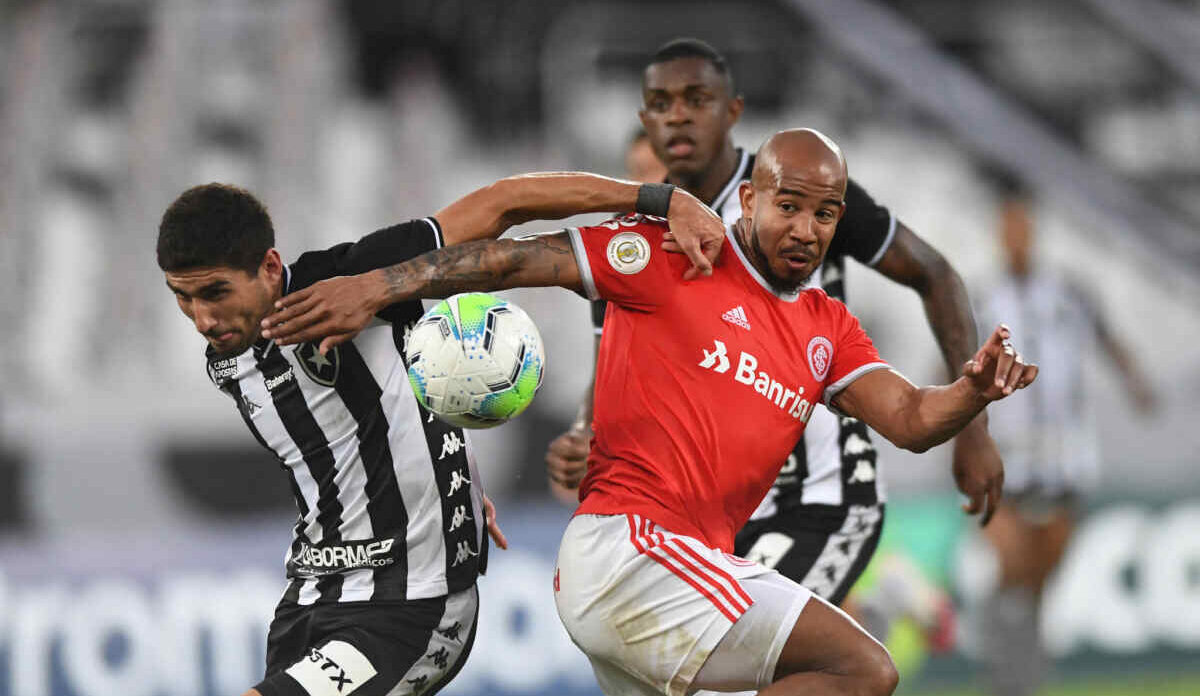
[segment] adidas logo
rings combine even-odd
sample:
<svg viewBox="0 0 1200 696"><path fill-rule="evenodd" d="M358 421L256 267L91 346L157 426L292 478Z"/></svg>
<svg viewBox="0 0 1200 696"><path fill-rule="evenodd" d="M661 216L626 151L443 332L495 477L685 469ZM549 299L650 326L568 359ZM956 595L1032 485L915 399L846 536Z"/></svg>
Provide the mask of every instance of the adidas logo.
<svg viewBox="0 0 1200 696"><path fill-rule="evenodd" d="M722 319L747 330L751 329L747 316L742 306L738 306L729 310L722 315Z"/></svg>

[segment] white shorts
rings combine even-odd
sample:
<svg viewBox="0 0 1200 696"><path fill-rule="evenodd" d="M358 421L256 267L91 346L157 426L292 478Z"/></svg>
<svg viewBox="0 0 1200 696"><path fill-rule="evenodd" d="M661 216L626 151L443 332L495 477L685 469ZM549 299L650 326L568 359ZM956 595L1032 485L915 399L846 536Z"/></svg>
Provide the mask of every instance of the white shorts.
<svg viewBox="0 0 1200 696"><path fill-rule="evenodd" d="M811 593L794 582L761 565L712 548L694 538L671 533L636 515L577 515L568 525L561 542L555 578L555 597L559 616L572 639L590 659L601 689L611 696L662 694L682 696L701 688L729 690L758 689L771 683L779 655ZM722 658L720 670L705 670L719 676L720 683L699 684L696 676L728 633L721 651L736 653Z"/></svg>

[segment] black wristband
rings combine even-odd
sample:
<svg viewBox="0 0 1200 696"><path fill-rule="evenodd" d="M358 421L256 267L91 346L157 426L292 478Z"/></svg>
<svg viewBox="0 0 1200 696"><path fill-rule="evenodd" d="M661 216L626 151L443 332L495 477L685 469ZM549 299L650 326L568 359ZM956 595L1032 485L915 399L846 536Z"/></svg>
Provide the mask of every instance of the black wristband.
<svg viewBox="0 0 1200 696"><path fill-rule="evenodd" d="M675 186L670 184L662 183L648 183L640 186L636 204L637 213L667 218L671 196Z"/></svg>

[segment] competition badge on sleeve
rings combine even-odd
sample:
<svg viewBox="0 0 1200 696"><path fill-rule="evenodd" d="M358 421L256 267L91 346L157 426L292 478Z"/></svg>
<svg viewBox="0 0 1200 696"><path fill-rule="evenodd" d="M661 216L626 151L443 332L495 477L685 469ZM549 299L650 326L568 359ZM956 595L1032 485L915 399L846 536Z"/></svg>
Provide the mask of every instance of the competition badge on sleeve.
<svg viewBox="0 0 1200 696"><path fill-rule="evenodd" d="M648 264L650 256L650 246L644 237L634 232L622 232L612 237L607 246L607 257L611 266L620 273L628 275L636 274L644 269Z"/></svg>

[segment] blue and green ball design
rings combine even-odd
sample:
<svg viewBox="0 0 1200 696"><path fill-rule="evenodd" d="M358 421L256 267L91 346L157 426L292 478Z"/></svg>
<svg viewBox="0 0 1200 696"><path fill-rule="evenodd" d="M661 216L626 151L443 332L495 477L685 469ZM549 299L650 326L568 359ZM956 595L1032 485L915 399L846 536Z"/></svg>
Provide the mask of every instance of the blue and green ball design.
<svg viewBox="0 0 1200 696"><path fill-rule="evenodd" d="M465 428L490 428L509 420L527 408L541 384L545 361L542 342L534 322L515 304L486 293L463 293L447 298L429 310L415 325L407 340L406 355L410 385L421 404L446 422Z"/></svg>

